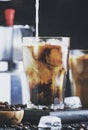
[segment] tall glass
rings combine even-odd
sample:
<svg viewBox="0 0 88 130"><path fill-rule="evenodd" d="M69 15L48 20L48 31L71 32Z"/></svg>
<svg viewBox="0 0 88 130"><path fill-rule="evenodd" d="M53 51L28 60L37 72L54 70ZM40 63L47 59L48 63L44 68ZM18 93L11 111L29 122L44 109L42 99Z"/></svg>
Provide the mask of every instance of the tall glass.
<svg viewBox="0 0 88 130"><path fill-rule="evenodd" d="M69 61L70 65L69 63L70 67L69 71L70 73L70 78L72 91L72 95L76 96L75 95L80 97L82 104L84 108L88 108L88 50L86 50L82 49L84 50L77 49L73 49L75 50L71 50L70 53L69 59L70 59Z"/></svg>
<svg viewBox="0 0 88 130"><path fill-rule="evenodd" d="M26 74L29 87L30 99L31 103L38 106L40 106L38 105L50 107L63 108L64 106L64 100L65 88L66 80L65 82L68 67L68 63L69 45L69 38L63 37L48 37L38 37L40 38L32 37L24 37L23 40L23 57L24 69Z"/></svg>

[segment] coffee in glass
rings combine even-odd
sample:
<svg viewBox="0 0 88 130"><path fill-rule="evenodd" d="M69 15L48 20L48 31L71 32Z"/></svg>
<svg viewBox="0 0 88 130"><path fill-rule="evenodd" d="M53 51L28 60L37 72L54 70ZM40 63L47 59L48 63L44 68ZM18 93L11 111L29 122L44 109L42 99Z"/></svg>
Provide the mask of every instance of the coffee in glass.
<svg viewBox="0 0 88 130"><path fill-rule="evenodd" d="M69 45L69 38L65 37L59 37L53 38L49 37L38 37L40 38L32 37L24 37L23 40L23 58L24 68L27 78L29 88L30 98L31 103L38 106L39 105L46 106L50 107L53 106L57 108L63 108L64 106L64 102L63 104L64 98L65 88L66 80L65 82L68 67L68 63Z"/></svg>

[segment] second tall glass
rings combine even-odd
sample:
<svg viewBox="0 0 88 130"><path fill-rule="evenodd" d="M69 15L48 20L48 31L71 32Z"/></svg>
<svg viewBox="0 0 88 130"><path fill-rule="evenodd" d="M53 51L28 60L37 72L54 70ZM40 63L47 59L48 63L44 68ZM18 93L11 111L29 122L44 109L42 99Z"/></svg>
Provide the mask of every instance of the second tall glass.
<svg viewBox="0 0 88 130"><path fill-rule="evenodd" d="M69 70L70 74L69 72L71 85L72 94L73 96L77 96L80 97L83 107L84 108L88 108L88 50L84 49L72 49L74 50L70 50L69 63L70 68Z"/></svg>

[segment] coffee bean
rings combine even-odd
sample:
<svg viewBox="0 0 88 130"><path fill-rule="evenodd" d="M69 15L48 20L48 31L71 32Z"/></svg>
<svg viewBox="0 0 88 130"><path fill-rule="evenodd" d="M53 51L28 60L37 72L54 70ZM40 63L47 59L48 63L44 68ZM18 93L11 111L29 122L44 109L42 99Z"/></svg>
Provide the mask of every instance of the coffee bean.
<svg viewBox="0 0 88 130"><path fill-rule="evenodd" d="M15 104L10 105L8 102L0 102L0 110L3 111L1 110L6 111L20 111L22 109L27 108L27 105L25 104L26 105L20 104L13 105Z"/></svg>

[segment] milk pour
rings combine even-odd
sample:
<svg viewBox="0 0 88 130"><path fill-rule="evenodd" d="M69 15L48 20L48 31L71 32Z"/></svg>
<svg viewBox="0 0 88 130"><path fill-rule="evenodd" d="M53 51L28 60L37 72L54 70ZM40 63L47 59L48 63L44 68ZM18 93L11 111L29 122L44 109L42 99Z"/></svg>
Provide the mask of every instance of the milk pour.
<svg viewBox="0 0 88 130"><path fill-rule="evenodd" d="M27 43L27 40L30 45L30 47L26 46L24 46L24 52L23 56L24 62L25 71L27 75L27 79L29 84L30 98L31 103L35 106L39 105L42 109L42 106L45 106L52 107L53 110L54 108L54 106L51 105L54 104L55 104L55 110L57 108L63 109L64 106L63 101L63 90L64 84L63 86L65 71L66 73L66 68L62 66L63 63L62 59L63 54L61 54L65 51L62 52L62 48L61 42L63 42L57 39L59 38L53 39L55 38L49 38L51 39L45 37L45 38L43 37L39 39L39 4L39 0L36 0L35 7L36 12L35 13L35 22L36 28L35 33L35 37L29 39L25 38L24 43ZM68 50L68 46L66 44L65 46L66 50ZM56 87L56 89L54 89L54 84ZM65 65L67 61L68 60L65 60ZM59 82L56 82L56 78L57 80ZM67 54L64 56L67 57ZM59 75L57 75L58 73L59 70ZM59 41L59 45L58 47L58 43ZM51 66L55 66L54 68ZM65 41L66 43L68 42L66 41ZM48 39L48 43L47 41ZM58 66L59 64L59 68ZM30 107L32 107L31 105ZM50 44L51 43L53 44ZM58 77L55 77L56 76Z"/></svg>
<svg viewBox="0 0 88 130"><path fill-rule="evenodd" d="M36 12L36 22L35 20L36 24L36 38L38 38L39 34L38 29L39 25L38 27L39 23L39 0L36 0L36 6L35 4Z"/></svg>

